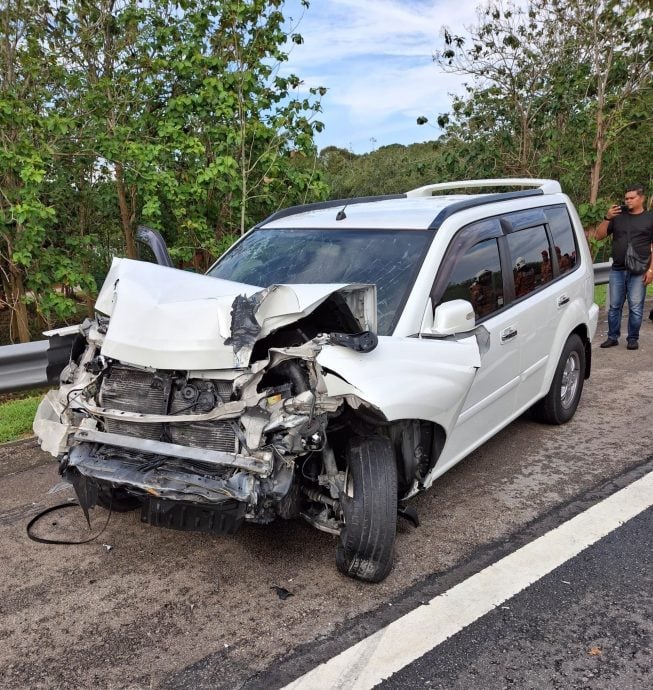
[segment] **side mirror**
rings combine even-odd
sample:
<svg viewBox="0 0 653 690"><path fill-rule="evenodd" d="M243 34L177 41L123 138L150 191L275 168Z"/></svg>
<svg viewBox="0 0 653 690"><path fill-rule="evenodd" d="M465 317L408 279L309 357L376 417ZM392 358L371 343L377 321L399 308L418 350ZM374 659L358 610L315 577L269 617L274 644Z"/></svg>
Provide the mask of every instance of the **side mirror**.
<svg viewBox="0 0 653 690"><path fill-rule="evenodd" d="M461 299L457 299L440 304L435 310L433 320L433 324L430 328L423 326L420 334L424 336L437 337L443 337L460 333L469 332L475 328L475 316L473 308L470 302Z"/></svg>

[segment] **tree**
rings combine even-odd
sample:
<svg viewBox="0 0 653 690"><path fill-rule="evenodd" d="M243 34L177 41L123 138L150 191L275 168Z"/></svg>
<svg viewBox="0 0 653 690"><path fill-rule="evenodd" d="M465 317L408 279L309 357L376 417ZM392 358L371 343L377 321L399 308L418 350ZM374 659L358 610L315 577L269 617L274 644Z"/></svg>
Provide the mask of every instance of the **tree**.
<svg viewBox="0 0 653 690"><path fill-rule="evenodd" d="M139 223L151 224L163 232L177 261L203 269L250 224L283 205L324 198L326 190L318 169L313 134L322 127L317 117L324 88L305 90L298 76L283 73L287 46L303 42L295 27L287 33L281 0L49 0L13 0L2 7L0 18L0 171L3 190L0 205L0 264L4 301L12 308L12 337L29 338L29 302L47 322L75 316L80 290L90 311L97 278L101 277L113 252L136 256L134 232Z"/></svg>
<svg viewBox="0 0 653 690"><path fill-rule="evenodd" d="M640 0L555 0L542 6L547 22L565 27L565 41L574 48L573 54L576 64L582 67L585 77L584 92L576 90L579 103L587 106L593 115L593 152L590 177L589 203L594 204L598 198L605 153L623 132L647 119L652 123L653 115L642 108L642 100L648 90L650 94L653 62L653 24L650 3Z"/></svg>
<svg viewBox="0 0 653 690"><path fill-rule="evenodd" d="M262 213L270 213L288 198L322 196L326 193L316 174L294 164L293 157L317 157L312 142L313 132L323 125L313 117L319 110L319 101L291 97L302 86L298 76L280 77L277 72L288 56L281 50L286 38L280 0L265 3L261 0L210 2L203 0L140 3L106 0L91 14L84 3L72 3L60 49L70 45L68 60L77 67L72 90L77 93L78 118L95 131L94 146L115 179L127 254L133 254L133 227L142 221L161 229L169 241L174 258L191 262L199 249L209 258ZM316 88L311 95L320 96L325 90Z"/></svg>
<svg viewBox="0 0 653 690"><path fill-rule="evenodd" d="M30 0L18 0L4 4L0 16L0 265L5 306L11 310L10 334L25 343L30 339L27 307L26 281L30 272L38 272L38 254L55 211L42 199L48 162L51 158L51 151L47 145L48 133L58 125L48 106L48 69L44 63L41 40L43 35L43 26L38 20L41 3Z"/></svg>
<svg viewBox="0 0 653 690"><path fill-rule="evenodd" d="M533 0L524 11L510 3L490 2L479 16L479 22L467 38L444 29L444 47L434 57L442 69L471 77L466 96L453 98L452 112L441 115L438 122L445 130L445 139L459 147L463 164L481 175L512 174L557 177L581 206L582 215L588 223L603 215L607 202L598 197L608 150L614 149L609 162L615 166L627 156L628 148L620 139L620 133L631 130L644 145L651 140L651 97L651 16L649 4L641 0ZM605 197L622 193L623 180L617 180L616 167L611 170L603 187ZM650 145L639 158L634 179L650 176Z"/></svg>
<svg viewBox="0 0 653 690"><path fill-rule="evenodd" d="M463 139L473 140L487 133L495 133L495 141L500 147L502 163L507 172L527 175L531 173L536 160L534 139L536 123L552 99L555 85L547 76L547 67L555 62L554 57L562 51L563 33L540 16L532 4L526 11L509 2L504 3L500 1L488 4L479 14L479 24L471 30L469 38L452 34L448 28L443 29L444 48L434 54L434 60L444 71L471 77L473 84L466 84L467 96L453 98L453 120L443 116L440 122Z"/></svg>

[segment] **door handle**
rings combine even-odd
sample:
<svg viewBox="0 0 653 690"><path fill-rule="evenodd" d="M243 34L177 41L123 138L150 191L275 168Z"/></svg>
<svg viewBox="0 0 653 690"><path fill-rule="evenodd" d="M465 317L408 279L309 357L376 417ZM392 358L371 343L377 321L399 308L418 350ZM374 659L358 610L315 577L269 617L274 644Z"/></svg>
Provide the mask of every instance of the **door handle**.
<svg viewBox="0 0 653 690"><path fill-rule="evenodd" d="M517 330L511 327L504 329L500 334L501 342L506 342L516 337L518 333Z"/></svg>
<svg viewBox="0 0 653 690"><path fill-rule="evenodd" d="M561 295L557 300L557 304L560 308L568 303L569 303L570 299L567 295Z"/></svg>

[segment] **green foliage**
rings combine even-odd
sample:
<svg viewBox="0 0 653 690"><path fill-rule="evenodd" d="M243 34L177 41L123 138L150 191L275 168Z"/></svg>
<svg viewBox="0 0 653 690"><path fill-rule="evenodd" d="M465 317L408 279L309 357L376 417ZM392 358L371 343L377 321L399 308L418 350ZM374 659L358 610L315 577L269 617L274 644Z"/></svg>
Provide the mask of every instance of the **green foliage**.
<svg viewBox="0 0 653 690"><path fill-rule="evenodd" d="M135 256L134 231L141 222L159 229L170 245L171 255L181 264L205 268L240 232L281 206L325 198L327 190L317 166L313 135L323 127L317 119L324 87L305 90L299 76L282 74L286 41L301 45L303 37L285 23L281 0L148 0L144 1L17 0L0 10L0 131L7 135L0 137L0 256L4 301L19 313L29 302L47 323L74 316L80 297L90 303L113 254Z"/></svg>
<svg viewBox="0 0 653 690"><path fill-rule="evenodd" d="M590 230L602 220L608 207L622 199L625 185L641 181L653 194L653 91L650 78L653 52L650 5L642 0L533 0L527 8L493 0L482 7L478 23L468 36L458 36L445 28L441 48L434 57L441 69L468 77L465 94L452 99L451 110L436 117L442 134L436 142L409 146L387 146L362 156L330 146L320 153L320 162L334 198L404 191L428 183L456 179L512 177L538 177L558 179L577 206L583 225ZM600 261L609 258L610 240L590 240L593 256ZM427 116L419 116L416 125L429 124Z"/></svg>
<svg viewBox="0 0 653 690"><path fill-rule="evenodd" d="M429 142L405 146L397 144L382 147L368 154L358 155L346 150L330 147L323 149L320 153L320 163L331 192L331 198L346 198L354 196L401 193L413 188L441 179L453 179L453 169L456 164L456 152L446 144L438 142Z"/></svg>
<svg viewBox="0 0 653 690"><path fill-rule="evenodd" d="M653 55L650 4L641 0L532 0L526 9L503 2L487 2L477 25L466 39L444 31L443 46L434 57L443 70L470 77L466 96L453 98L451 111L439 117L445 140L458 148L458 160L470 177L510 175L556 178L577 203L591 203L580 215L589 224L600 217L602 204L622 197L624 186L635 181L651 184L651 137L653 133L651 69Z"/></svg>
<svg viewBox="0 0 653 690"><path fill-rule="evenodd" d="M607 289L608 285L601 285L595 286L594 291L594 302L600 307L605 307L607 299Z"/></svg>
<svg viewBox="0 0 653 690"><path fill-rule="evenodd" d="M22 438L31 434L32 424L38 405L42 398L41 394L17 400L13 400L0 404L0 443L4 443Z"/></svg>

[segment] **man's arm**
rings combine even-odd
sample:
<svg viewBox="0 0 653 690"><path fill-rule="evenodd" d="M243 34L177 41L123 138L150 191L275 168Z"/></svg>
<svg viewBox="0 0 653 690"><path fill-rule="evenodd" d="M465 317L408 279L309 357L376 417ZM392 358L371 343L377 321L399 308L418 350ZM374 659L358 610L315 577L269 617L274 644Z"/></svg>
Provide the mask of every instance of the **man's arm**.
<svg viewBox="0 0 653 690"><path fill-rule="evenodd" d="M611 220L618 215L620 215L620 208L618 204L611 206L603 220L594 230L589 232L587 236L599 240L604 239L608 234L608 228Z"/></svg>
<svg viewBox="0 0 653 690"><path fill-rule="evenodd" d="M645 286L647 286L653 282L653 243L651 246L651 252L649 256L649 265L648 269L644 274L643 278Z"/></svg>

